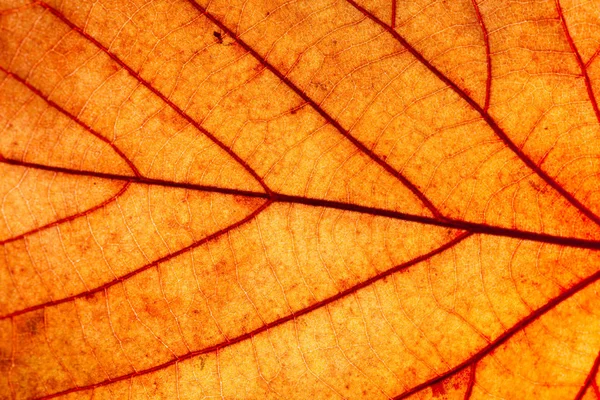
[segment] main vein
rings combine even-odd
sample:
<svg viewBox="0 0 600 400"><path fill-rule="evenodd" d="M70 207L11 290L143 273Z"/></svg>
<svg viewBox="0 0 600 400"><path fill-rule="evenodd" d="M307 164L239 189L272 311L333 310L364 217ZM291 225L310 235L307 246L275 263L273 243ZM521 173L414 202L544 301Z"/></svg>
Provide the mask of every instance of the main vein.
<svg viewBox="0 0 600 400"><path fill-rule="evenodd" d="M176 182L142 177L88 171L74 170L67 168L51 166L5 158L0 155L0 163L66 174L91 177L125 182L191 190L265 199L271 203L285 203L334 209L390 218L429 225L454 229L495 236L508 237L570 247L592 249L600 249L600 241L579 238L554 235L501 227L453 219L445 219L441 220L433 217L411 214L397 211L362 205L275 192L267 193L180 182ZM16 240L16 237L3 240L0 244ZM41 229L36 227L35 232ZM17 238L22 238L26 233Z"/></svg>

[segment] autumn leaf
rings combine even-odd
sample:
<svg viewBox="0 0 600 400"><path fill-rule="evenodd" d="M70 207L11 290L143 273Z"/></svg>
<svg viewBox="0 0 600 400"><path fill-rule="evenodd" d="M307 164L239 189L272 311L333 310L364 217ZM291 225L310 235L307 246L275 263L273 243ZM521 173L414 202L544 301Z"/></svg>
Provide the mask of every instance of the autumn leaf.
<svg viewBox="0 0 600 400"><path fill-rule="evenodd" d="M558 0L294 0L0 0L0 398L315 399L600 399L600 184L600 1Z"/></svg>

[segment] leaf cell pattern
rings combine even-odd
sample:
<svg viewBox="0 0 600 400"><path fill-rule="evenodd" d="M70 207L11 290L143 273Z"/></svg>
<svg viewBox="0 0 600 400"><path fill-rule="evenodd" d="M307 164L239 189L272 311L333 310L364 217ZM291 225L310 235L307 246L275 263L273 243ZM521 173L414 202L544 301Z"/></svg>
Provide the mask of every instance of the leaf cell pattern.
<svg viewBox="0 0 600 400"><path fill-rule="evenodd" d="M600 333L600 204L598 172L600 168L600 5L599 1L413 0L0 0L0 399L84 398L389 399L599 399Z"/></svg>

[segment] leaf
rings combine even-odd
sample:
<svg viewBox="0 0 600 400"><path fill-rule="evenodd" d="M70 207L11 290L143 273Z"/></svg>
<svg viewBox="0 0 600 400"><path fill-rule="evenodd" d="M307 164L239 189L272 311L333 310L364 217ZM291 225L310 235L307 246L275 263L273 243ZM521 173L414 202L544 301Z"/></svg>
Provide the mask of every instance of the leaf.
<svg viewBox="0 0 600 400"><path fill-rule="evenodd" d="M145 1L0 0L0 246L0 398L296 398L599 399L600 336L600 212L599 179L600 3L566 0L522 1L238 0L163 0Z"/></svg>

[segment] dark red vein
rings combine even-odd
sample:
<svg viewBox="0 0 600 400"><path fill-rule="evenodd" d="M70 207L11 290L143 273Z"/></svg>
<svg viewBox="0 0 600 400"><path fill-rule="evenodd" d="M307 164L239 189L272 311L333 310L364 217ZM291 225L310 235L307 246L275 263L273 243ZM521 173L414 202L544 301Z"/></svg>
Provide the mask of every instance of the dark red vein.
<svg viewBox="0 0 600 400"><path fill-rule="evenodd" d="M490 45L487 27L484 22L478 5L477 0L471 0L476 13L477 19L480 25L482 30L485 48L486 58L486 70L487 74L486 78L485 95L484 105L483 109L486 113L489 109L490 97L491 93L492 71L491 56L490 49Z"/></svg>
<svg viewBox="0 0 600 400"><path fill-rule="evenodd" d="M471 366L471 370L469 375L469 379L467 389L464 396L464 400L469 400L471 397L476 379L476 373L477 365L476 363Z"/></svg>
<svg viewBox="0 0 600 400"><path fill-rule="evenodd" d="M492 342L469 358L445 373L416 386L409 390L395 397L394 400L399 400L404 399L420 391L446 379L451 376L477 363L502 345L518 332L524 329L533 322L540 318L559 304L586 288L600 279L600 271L597 272L581 281L572 287L564 291L541 307L522 319Z"/></svg>
<svg viewBox="0 0 600 400"><path fill-rule="evenodd" d="M138 372L134 372L94 384L69 389L64 391L41 397L40 399L48 399L76 392L93 389L98 387L144 375L166 368L175 364L202 354L210 353L215 351L238 343L283 324L296 319L311 312L335 302L393 274L429 259L451 248L471 236L471 233L463 233L454 239L432 251L407 262L394 267L371 278L328 298L315 303L305 308L291 314L285 317L280 318L252 331L228 340L206 348L190 352L161 364Z"/></svg>
<svg viewBox="0 0 600 400"><path fill-rule="evenodd" d="M169 99L155 88L114 54L109 51L104 45L86 33L80 28L68 19L60 12L44 2L39 2L40 5L48 10L70 28L92 43L102 51L140 83L165 103L181 117L201 132L222 149L248 172L262 187L266 193L270 193L271 191L260 176L240 157L236 153L203 127L191 117Z"/></svg>
<svg viewBox="0 0 600 400"><path fill-rule="evenodd" d="M586 392L591 386L595 379L599 369L600 365L600 351L595 360L589 373L579 391L575 396L574 400L582 400Z"/></svg>
<svg viewBox="0 0 600 400"><path fill-rule="evenodd" d="M89 209L60 219L12 237L0 241L0 246L22 239L26 237L42 231L87 215L110 204L115 201L127 190L131 183L131 182L126 181L117 193L112 196L101 203ZM0 155L0 163L2 159Z"/></svg>
<svg viewBox="0 0 600 400"><path fill-rule="evenodd" d="M600 46L596 51L589 59L585 64L586 69L589 67L600 54Z"/></svg>
<svg viewBox="0 0 600 400"><path fill-rule="evenodd" d="M391 0L392 2L392 10L391 23L391 27L394 28L395 28L396 24L397 12L397 0Z"/></svg>
<svg viewBox="0 0 600 400"><path fill-rule="evenodd" d="M268 199L270 197L268 193L217 187L213 186L170 181L144 177L143 176L137 177L132 176L98 172L94 171L76 170L62 167L45 165L7 158L0 155L0 163L2 163L36 169L79 176L90 177L150 185L185 189L199 191L210 192Z"/></svg>
<svg viewBox="0 0 600 400"><path fill-rule="evenodd" d="M592 105L594 112L599 123L600 123L600 110L597 101L595 97L590 79L587 70L586 66L582 59L580 54L570 34L559 0L555 0L556 7L561 23L563 29L571 50L574 54L581 71L585 84L589 99Z"/></svg>
<svg viewBox="0 0 600 400"><path fill-rule="evenodd" d="M239 45L250 54L281 81L300 97L304 101L311 106L314 110L364 154L370 158L396 178L412 192L429 210L436 218L443 219L442 215L428 198L411 182L399 172L369 149L361 142L353 136L344 128L319 105L302 90L244 41L233 31L193 0L188 0L190 4L228 35Z"/></svg>
<svg viewBox="0 0 600 400"><path fill-rule="evenodd" d="M550 186L560 194L583 214L600 226L600 218L590 210L544 171L527 156L523 152L508 136L489 114L476 102L444 74L429 62L428 60L393 29L353 0L345 0L350 4L367 17L387 31L417 59L422 64L434 74L439 79L454 91L478 113L494 132L511 151L515 153L522 162L545 181Z"/></svg>
<svg viewBox="0 0 600 400"><path fill-rule="evenodd" d="M182 183L139 177L126 176L83 171L42 165L3 158L0 155L0 162L15 165L81 176L87 176L135 183L177 188L214 193L218 193L257 198L262 198L274 202L306 205L325 208L334 209L390 218L429 225L461 230L487 235L512 238L585 249L600 249L600 241L553 235L500 227L452 219L441 220L431 217L416 215L390 210L335 201L283 194L273 192L269 195L265 193L223 188L211 186Z"/></svg>
<svg viewBox="0 0 600 400"><path fill-rule="evenodd" d="M595 249L600 249L600 242L591 240L551 235L505 228L451 219L441 221L434 218L409 214L388 210L345 203L333 201L295 196L284 195L275 193L273 198L275 202L283 202L295 204L302 204L321 207L344 210L380 216L388 217L401 220L436 226L468 231L474 233L519 239L578 248Z"/></svg>
<svg viewBox="0 0 600 400"><path fill-rule="evenodd" d="M83 128L97 138L109 145L115 153L119 155L128 165L136 177L141 176L140 172L130 159L113 143L90 127L76 116L72 114L47 97L38 89L34 87L19 76L5 69L4 67L0 66L0 70L26 87L32 92L46 102L47 104L61 113Z"/></svg>
<svg viewBox="0 0 600 400"><path fill-rule="evenodd" d="M6 315L0 316L0 320L6 319L52 306L72 301L81 298L88 297L105 290L132 277L169 260L174 258L222 235L245 224L253 219L273 202L268 200L244 218L231 225L224 228L175 252L169 254L113 280L109 281L102 285L90 290L57 300L47 302L16 311Z"/></svg>
<svg viewBox="0 0 600 400"><path fill-rule="evenodd" d="M373 283L378 280L382 279L387 276L400 270L423 260L416 259L400 266L395 267L391 270L387 271L380 275L386 275L382 276L379 275L357 285L333 297L322 301L289 316L282 318L262 327L226 342L198 351L189 353L176 359L172 360L167 363L134 373L126 375L98 383L99 384L92 385L85 387L74 388L60 393L56 393L42 398L52 398L69 393L92 389L101 386L142 375L156 371L167 367L185 359L188 359L197 355L211 352L224 347L229 346L247 339L252 336L256 335L267 330L301 316L315 310L352 293ZM261 212L274 201L297 203L303 204L316 203L323 203L318 206L327 206L332 208L345 209L349 209L360 206L349 205L342 203L322 201L322 200L302 198L298 197L281 195L270 192L262 180L259 177L257 180L269 194L267 195L261 193L251 192L247 192L241 195L248 195L254 197L262 197L270 199L263 204L260 208L256 210L246 218L249 220L253 218ZM530 323L541 316L561 302L565 300L594 282L599 278L598 273L596 273L576 286L586 283L576 291L570 293L573 289L573 288L566 292L570 294L564 296L550 307L550 303L536 311L536 316L517 330L520 330L526 327ZM464 233L464 234L436 250L426 255L422 256L426 259L453 246L473 233ZM226 193L235 194L240 194L242 191L223 189L205 186L196 185L193 189L212 191L218 191L223 193L228 190L230 190ZM243 224L243 220L226 228L202 240L205 241L210 240L211 236L220 235ZM196 247L200 245L202 241L200 241L187 248L179 250L179 251L168 256L170 258L174 257L185 251L189 251L192 246ZM597 372L600 359L600 354L594 364L592 371L596 370L593 375L590 371L590 376L593 378ZM87 296L105 289L107 287L102 287L78 296L79 297ZM164 259L160 259L144 267L145 270L154 266L160 262L167 261ZM110 286L130 277L129 274L113 282ZM489 93L486 91L486 105L483 110L487 112L487 105L489 102ZM170 182L163 181L160 183L166 186L175 186L178 184L173 184ZM131 178L121 189L123 192L132 180ZM148 183L144 181L153 181L147 179L144 178L137 180L141 182ZM444 226L451 226L451 223L445 225L441 222L435 225ZM68 300L64 299L52 304L47 304L50 305L61 303ZM510 332L509 330L493 343L496 343L506 334ZM472 365L473 376L474 376L475 364L471 363ZM588 387L591 381L587 382L589 380L589 376L586 380ZM509 339L511 335L501 341L503 342ZM410 217L417 217L406 214L401 214ZM503 343L499 343L495 348L489 351L490 352ZM44 4L41 5L49 9L51 8ZM597 108L599 107L596 104L595 109L598 116ZM472 390L472 386L470 382L469 391ZM452 222L463 223L462 221L450 221ZM526 318L518 323L520 324L528 318ZM406 397L403 393L402 397L396 397L398 398L402 398ZM246 169L251 173L254 172L250 169ZM186 184L182 184L177 187L182 187ZM161 181L155 180L153 182L161 182ZM543 308L549 306L548 310ZM508 230L506 231L517 232L512 230ZM134 169L134 174L135 172L137 177L138 175ZM122 180L127 180L125 176ZM429 219L432 221L437 221L434 219ZM479 228L486 227L486 226L483 225ZM50 104L50 103L46 98L45 100ZM448 246L446 248L442 249L444 246ZM595 276L593 280L589 279ZM78 32L83 35L82 31ZM137 76L132 74L134 76L138 79ZM204 189L197 189L201 187ZM379 210L383 212L386 210ZM564 237L559 239L565 239ZM218 144L214 139L214 141Z"/></svg>

